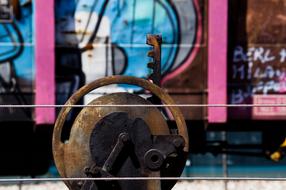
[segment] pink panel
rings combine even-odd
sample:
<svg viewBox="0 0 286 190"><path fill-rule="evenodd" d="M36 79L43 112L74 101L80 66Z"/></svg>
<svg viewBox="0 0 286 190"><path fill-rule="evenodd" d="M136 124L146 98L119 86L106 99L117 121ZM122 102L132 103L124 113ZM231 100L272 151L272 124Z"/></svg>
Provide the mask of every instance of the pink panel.
<svg viewBox="0 0 286 190"><path fill-rule="evenodd" d="M208 103L211 104L227 104L227 32L228 0L209 0L209 19L208 41L209 41L208 48L208 90L209 88ZM227 108L223 107L209 107L208 112L208 118L209 122L214 123L226 122L227 118Z"/></svg>
<svg viewBox="0 0 286 190"><path fill-rule="evenodd" d="M35 31L36 35L35 54L36 72L35 91L36 91L35 104L39 105L44 104L55 104L55 57L54 53L55 49L55 41L54 4L54 0L39 0L33 1L35 4ZM53 124L55 119L55 108L35 108L35 116L36 124Z"/></svg>
<svg viewBox="0 0 286 190"><path fill-rule="evenodd" d="M254 119L261 120L265 120L269 119L274 120L285 120L286 118L286 107L281 107L275 106L273 107L254 107L252 110L252 118ZM254 95L253 98L253 104L257 104L262 105L264 104L273 105L271 104L276 105L286 104L286 96L284 95L271 95L267 94L269 95Z"/></svg>

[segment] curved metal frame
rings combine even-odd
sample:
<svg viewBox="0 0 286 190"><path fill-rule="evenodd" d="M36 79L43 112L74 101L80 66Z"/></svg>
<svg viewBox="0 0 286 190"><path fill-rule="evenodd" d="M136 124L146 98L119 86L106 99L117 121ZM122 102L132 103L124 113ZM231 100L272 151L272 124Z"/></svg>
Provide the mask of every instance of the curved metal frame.
<svg viewBox="0 0 286 190"><path fill-rule="evenodd" d="M169 105L173 105L175 104L172 98L162 89L154 84L144 79L134 77L126 76L111 76L96 80L93 82L84 86L74 93L64 105L75 105L83 96L87 94L93 90L103 86L114 84L127 84L139 86L151 92L160 98L164 104ZM67 106L62 108L57 118L54 129L53 136L53 154L55 160L60 160L62 157L64 152L62 149L64 148L64 144L61 140L61 135L64 123L68 115L72 108ZM188 134L187 129L183 115L178 107L168 107L173 116L177 125L179 135L183 137L185 141L185 146L183 150L187 153L189 148ZM68 176L63 176L66 177Z"/></svg>

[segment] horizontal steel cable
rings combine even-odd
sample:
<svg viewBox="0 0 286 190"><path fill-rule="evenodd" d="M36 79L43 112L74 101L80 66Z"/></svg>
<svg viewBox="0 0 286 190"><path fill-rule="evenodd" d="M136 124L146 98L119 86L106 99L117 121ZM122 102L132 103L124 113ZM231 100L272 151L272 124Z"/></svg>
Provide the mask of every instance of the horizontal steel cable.
<svg viewBox="0 0 286 190"><path fill-rule="evenodd" d="M200 47L200 45L193 44L195 45L189 44L162 44L161 47L164 48L177 48L175 47L187 48ZM11 46L15 47L16 46L33 46L36 44L32 43L19 43L11 42L13 43L5 42L0 42L0 46L8 47ZM127 48L133 47L138 48L149 48L149 46L145 44L135 44L119 43L121 44L116 44L120 46L120 47ZM97 47L112 47L115 45L111 44L101 44L93 43L92 45L96 46ZM67 47L63 45L61 45L63 46L59 45L58 47Z"/></svg>
<svg viewBox="0 0 286 190"><path fill-rule="evenodd" d="M0 108L51 108L58 107L56 108L65 107L73 107L77 108L82 107L286 107L286 104L173 104L167 105L139 104L116 104L88 105L60 105L42 104L35 105L35 104L26 105L6 104L0 104Z"/></svg>
<svg viewBox="0 0 286 190"><path fill-rule="evenodd" d="M219 181L223 181L227 180L232 181L280 181L286 181L286 178L273 178L253 177L254 178L248 177L105 177L101 178L14 178L0 179L0 183L9 182L29 182L50 181L112 181L116 180L127 181L131 181L152 180L176 180L181 181L186 180L193 181L204 180Z"/></svg>

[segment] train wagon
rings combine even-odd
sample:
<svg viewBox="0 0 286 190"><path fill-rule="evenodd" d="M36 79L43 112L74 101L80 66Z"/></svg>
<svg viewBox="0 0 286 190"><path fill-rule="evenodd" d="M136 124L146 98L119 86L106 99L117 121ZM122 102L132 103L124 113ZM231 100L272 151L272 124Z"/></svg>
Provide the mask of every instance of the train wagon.
<svg viewBox="0 0 286 190"><path fill-rule="evenodd" d="M51 163L51 136L54 124L61 107L71 95L81 87L97 79L113 75L130 76L147 79L152 71L146 66L150 59L146 54L151 49L146 43L146 34L158 34L162 35L161 56L161 76L159 85L179 104L188 127L191 154L211 152L212 153L256 154L277 161L282 158L285 136L286 107L277 105L286 104L286 52L284 32L286 28L285 0L151 0L80 0L76 1L66 0L48 0L44 1L22 0L0 0L0 103L1 159L0 166L2 175L34 175L45 172ZM211 131L259 131L262 135L261 144L232 144L226 138L210 141L207 134ZM145 96L149 93L142 88L121 84L115 84L94 91L84 97L78 104L84 105L99 96L116 92L127 92ZM67 118L63 139L68 138L70 126L79 111L78 107ZM174 125L174 119L166 114L169 125ZM243 152L254 147L261 152Z"/></svg>

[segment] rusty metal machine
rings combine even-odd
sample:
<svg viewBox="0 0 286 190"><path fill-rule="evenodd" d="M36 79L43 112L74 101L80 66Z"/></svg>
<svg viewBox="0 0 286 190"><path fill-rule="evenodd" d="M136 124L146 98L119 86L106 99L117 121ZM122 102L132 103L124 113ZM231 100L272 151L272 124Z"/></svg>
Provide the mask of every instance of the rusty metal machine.
<svg viewBox="0 0 286 190"><path fill-rule="evenodd" d="M125 190L129 189L146 190L170 190L177 181L159 180L158 177L176 177L180 176L185 164L189 147L187 130L184 118L178 107L174 106L169 106L175 104L171 97L159 87L160 77L161 37L157 35L147 35L147 44L153 46L153 50L148 53L148 56L152 57L154 61L147 66L153 70L149 80L125 76L112 76L99 79L83 87L71 96L59 114L55 126L53 134L53 151L55 163L61 176L65 178L97 178L120 177L157 177L155 180L89 180L65 181L66 185L73 190L104 190L108 189ZM75 119L71 127L69 139L62 143L61 136L64 124L72 108L82 97L93 90L111 84L126 84L135 85L141 87L152 94L152 98L146 99L134 94L126 93L115 93L104 95L95 99L82 109ZM164 115L163 110L153 105L161 103L165 105L176 122L176 127L172 128L168 125Z"/></svg>

